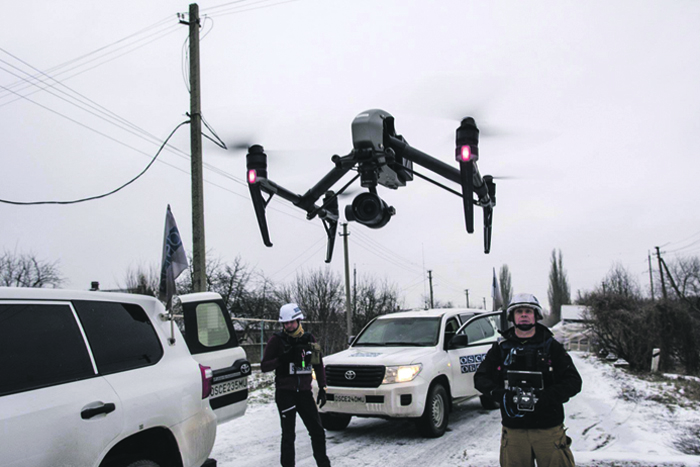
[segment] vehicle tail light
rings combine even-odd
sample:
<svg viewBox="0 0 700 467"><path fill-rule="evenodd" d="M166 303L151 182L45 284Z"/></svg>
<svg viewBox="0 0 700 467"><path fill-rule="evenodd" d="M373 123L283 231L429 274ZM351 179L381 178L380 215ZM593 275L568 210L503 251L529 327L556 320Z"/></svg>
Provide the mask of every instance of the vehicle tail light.
<svg viewBox="0 0 700 467"><path fill-rule="evenodd" d="M212 384L213 372L211 368L212 367L204 366L200 364L199 366L201 375L202 383L202 399L209 397L212 388Z"/></svg>

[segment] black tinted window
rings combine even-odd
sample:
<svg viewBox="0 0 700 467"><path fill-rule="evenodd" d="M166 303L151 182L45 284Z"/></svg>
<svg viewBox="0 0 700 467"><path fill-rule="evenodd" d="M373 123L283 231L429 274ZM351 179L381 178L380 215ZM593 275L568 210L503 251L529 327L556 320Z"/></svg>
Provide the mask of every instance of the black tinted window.
<svg viewBox="0 0 700 467"><path fill-rule="evenodd" d="M151 365L156 363L163 356L163 351L156 333L144 310L137 305L108 302L76 301L74 305L84 328L94 356L99 373L104 375Z"/></svg>
<svg viewBox="0 0 700 467"><path fill-rule="evenodd" d="M6 305L0 304L0 396L47 386L69 382L94 376L94 372L85 343L74 316L68 305L19 304Z"/></svg>

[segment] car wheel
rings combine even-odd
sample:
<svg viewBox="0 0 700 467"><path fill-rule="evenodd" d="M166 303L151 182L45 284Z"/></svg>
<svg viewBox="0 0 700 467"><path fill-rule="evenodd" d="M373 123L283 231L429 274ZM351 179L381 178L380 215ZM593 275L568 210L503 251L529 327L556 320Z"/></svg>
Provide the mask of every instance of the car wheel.
<svg viewBox="0 0 700 467"><path fill-rule="evenodd" d="M325 429L331 431L340 431L345 429L349 424L351 420L352 416L347 414L325 413L320 414L322 424Z"/></svg>
<svg viewBox="0 0 700 467"><path fill-rule="evenodd" d="M500 404L494 400L494 398L490 396L482 395L481 394L480 399L480 400L482 408L486 409L487 410L494 410L499 408Z"/></svg>
<svg viewBox="0 0 700 467"><path fill-rule="evenodd" d="M126 467L161 467L157 463L147 459L143 459L127 464Z"/></svg>
<svg viewBox="0 0 700 467"><path fill-rule="evenodd" d="M419 430L424 436L432 438L441 437L446 430L448 424L449 412L449 403L446 390L442 384L435 384L430 390L427 397L424 412L417 422Z"/></svg>

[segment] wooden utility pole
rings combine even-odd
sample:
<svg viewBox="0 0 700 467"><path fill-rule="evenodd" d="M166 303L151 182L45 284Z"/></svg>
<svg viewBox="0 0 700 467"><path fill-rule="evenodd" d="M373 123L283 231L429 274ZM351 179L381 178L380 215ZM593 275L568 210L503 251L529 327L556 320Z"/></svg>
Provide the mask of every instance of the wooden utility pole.
<svg viewBox="0 0 700 467"><path fill-rule="evenodd" d="M344 256L345 278L346 311L347 331L348 344L350 338L352 335L352 312L350 296L350 286L349 263L348 238L349 234L347 230L347 223L342 223L343 233L339 235L342 236L344 241Z"/></svg>
<svg viewBox="0 0 700 467"><path fill-rule="evenodd" d="M465 289L466 297L466 307L469 308L469 289Z"/></svg>
<svg viewBox="0 0 700 467"><path fill-rule="evenodd" d="M207 287L206 272L206 259L204 217L203 184L202 144L201 131L201 114L199 36L199 29L200 25L198 4L194 3L189 5L189 24L190 60L190 112L191 146L192 214L193 256L193 288L195 292L205 292Z"/></svg>
<svg viewBox="0 0 700 467"><path fill-rule="evenodd" d="M430 308L432 309L434 306L433 293L432 274L432 270L428 270L429 283L430 297Z"/></svg>
<svg viewBox="0 0 700 467"><path fill-rule="evenodd" d="M650 251L648 251L648 255L649 273L650 280L651 298L653 302L655 299L654 295L653 274Z"/></svg>
<svg viewBox="0 0 700 467"><path fill-rule="evenodd" d="M660 248L659 246L655 247L657 255L659 266L659 270L660 274L662 291L662 295L665 301L667 298L667 292L666 290L664 278L662 265L661 261Z"/></svg>

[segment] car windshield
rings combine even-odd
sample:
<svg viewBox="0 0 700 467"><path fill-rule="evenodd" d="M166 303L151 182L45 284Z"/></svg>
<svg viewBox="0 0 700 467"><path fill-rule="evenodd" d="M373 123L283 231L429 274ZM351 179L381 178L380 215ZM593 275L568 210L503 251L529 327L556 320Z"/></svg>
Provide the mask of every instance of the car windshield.
<svg viewBox="0 0 700 467"><path fill-rule="evenodd" d="M383 346L432 346L437 345L439 336L440 322L440 317L433 318L399 318L379 319L374 321L358 338L354 345Z"/></svg>

